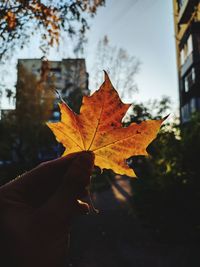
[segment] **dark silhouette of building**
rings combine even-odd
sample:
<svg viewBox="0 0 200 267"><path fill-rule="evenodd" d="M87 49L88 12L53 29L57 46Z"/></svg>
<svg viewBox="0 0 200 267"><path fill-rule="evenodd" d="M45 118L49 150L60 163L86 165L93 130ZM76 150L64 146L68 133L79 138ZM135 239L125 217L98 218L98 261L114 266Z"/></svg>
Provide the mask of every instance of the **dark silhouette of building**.
<svg viewBox="0 0 200 267"><path fill-rule="evenodd" d="M179 85L180 110L180 114L181 122L184 123L188 122L194 112L200 111L200 0L173 0L174 12L175 37L176 43L177 65Z"/></svg>

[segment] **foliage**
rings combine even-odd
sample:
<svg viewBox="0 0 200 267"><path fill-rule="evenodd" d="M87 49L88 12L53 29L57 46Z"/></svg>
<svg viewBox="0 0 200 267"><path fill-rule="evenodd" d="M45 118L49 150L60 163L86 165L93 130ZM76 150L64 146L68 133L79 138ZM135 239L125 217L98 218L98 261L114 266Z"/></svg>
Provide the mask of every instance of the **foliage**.
<svg viewBox="0 0 200 267"><path fill-rule="evenodd" d="M107 36L103 36L105 37L99 41L96 54L94 68L93 66L94 71L91 74L91 80L95 81L94 88L95 88L101 83L102 79L101 71L104 69L110 73L114 85L119 91L120 97L122 98L126 97L126 98L130 97L134 93L136 93L138 89L135 79L136 74L139 72L140 66L140 61L135 57L129 54L125 49L116 47L111 44ZM120 89L124 89L121 92Z"/></svg>
<svg viewBox="0 0 200 267"><path fill-rule="evenodd" d="M42 161L58 157L63 151L63 147L56 142L46 125L46 121L59 119L56 116L58 108L56 94L56 77L51 69L51 65L47 60L41 61L41 66L36 75L29 72L27 68L24 67L23 62L18 64L18 81L16 87L16 95L10 95L8 91L10 97L16 98L16 110L4 112L2 112L2 120L0 120L0 136L1 140L0 145L0 178L10 179L23 172L31 168ZM69 103L70 106L76 109L79 107L79 103L76 101L82 98L83 93L88 92L87 88L87 84L85 80L85 74L78 63L73 65L73 71L68 71L66 80L70 83L65 83L65 87L61 89L65 100Z"/></svg>
<svg viewBox="0 0 200 267"><path fill-rule="evenodd" d="M96 12L98 7L104 4L105 0L86 0L82 1L78 0L70 0L54 1L48 0L44 1L34 0L27 1L21 0L2 0L0 4L0 58L17 47L22 48L30 39L30 37L36 33L40 33L41 37L41 48L45 51L49 46L59 42L60 31L62 30L66 32L71 36L79 34L82 39L89 26L87 20L89 15L94 15Z"/></svg>
<svg viewBox="0 0 200 267"><path fill-rule="evenodd" d="M162 100L155 100L146 102L148 103L143 103L135 104L132 108L129 121L138 123L144 120L153 119L161 119L165 117L170 114L171 108L171 102L169 98L170 97L164 96L160 99Z"/></svg>
<svg viewBox="0 0 200 267"><path fill-rule="evenodd" d="M47 89L45 83L38 81L34 75L30 73L20 64L18 69L19 73L19 77L16 89L17 95L16 110L10 111L2 117L1 124L1 141L0 158L5 159L12 159L23 164L28 163L29 167L35 165L38 161L43 148L48 147L53 141L46 128L45 121L50 118L53 103L54 95L51 87Z"/></svg>
<svg viewBox="0 0 200 267"><path fill-rule="evenodd" d="M85 96L83 98L83 103L79 115L75 114L64 102L60 104L61 116L61 122L47 124L53 132L56 137L57 141L62 143L66 149L63 155L86 150L93 151L95 156L95 165L103 169L110 169L119 174L125 174L129 176L135 176L134 172L127 166L126 161L130 156L137 155L146 155L146 148L156 136L162 122L162 120L151 120L143 122L139 124L133 123L127 127L123 127L122 123L122 119L131 105L122 103L117 92L113 87L106 72L105 74L105 80L100 89L89 97Z"/></svg>
<svg viewBox="0 0 200 267"><path fill-rule="evenodd" d="M131 159L131 165L135 168L138 179L132 182L134 198L133 199L133 206L146 227L150 227L159 238L170 241L177 241L181 242L190 240L194 242L200 238L200 218L199 214L200 204L200 175L198 155L200 148L200 115L196 114L188 124L182 126L176 123L171 123L170 127L167 125L161 129L157 139L147 148L151 156L147 158L139 157L135 157ZM144 108L139 110L138 117L139 121L141 117L152 118L152 111L151 107L143 106ZM169 102L162 101L157 103L161 110L168 109ZM159 112L154 118L160 116Z"/></svg>

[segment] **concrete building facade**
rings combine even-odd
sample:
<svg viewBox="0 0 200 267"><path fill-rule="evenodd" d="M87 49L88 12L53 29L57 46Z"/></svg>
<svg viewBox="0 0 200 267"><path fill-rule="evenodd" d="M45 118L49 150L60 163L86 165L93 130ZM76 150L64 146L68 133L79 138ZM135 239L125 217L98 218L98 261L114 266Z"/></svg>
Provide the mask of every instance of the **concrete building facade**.
<svg viewBox="0 0 200 267"><path fill-rule="evenodd" d="M53 113L52 120L56 120L59 119L58 105L56 104L60 101L59 96L67 102L68 96L75 90L79 89L83 95L87 95L89 93L88 86L88 74L86 68L85 59L68 59L64 59L61 61L47 61L39 59L18 59L18 81L21 79L19 69L21 66L27 71L35 76L38 82L45 83L46 87L54 91L55 97ZM20 98L20 94L16 91L16 109ZM58 92L58 94L55 93Z"/></svg>
<svg viewBox="0 0 200 267"><path fill-rule="evenodd" d="M180 110L180 114L181 122L184 123L188 122L194 112L200 111L200 0L173 0L174 16L175 36L176 44L177 64L178 78L179 88Z"/></svg>

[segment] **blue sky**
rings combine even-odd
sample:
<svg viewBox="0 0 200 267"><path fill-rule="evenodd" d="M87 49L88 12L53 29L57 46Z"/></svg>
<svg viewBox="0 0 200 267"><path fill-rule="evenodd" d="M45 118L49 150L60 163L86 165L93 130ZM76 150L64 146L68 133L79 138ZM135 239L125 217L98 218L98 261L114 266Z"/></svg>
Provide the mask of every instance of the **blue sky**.
<svg viewBox="0 0 200 267"><path fill-rule="evenodd" d="M90 20L90 30L87 35L88 39L84 54L86 58L87 68L88 72L91 73L94 63L97 43L104 35L108 36L111 44L126 49L130 55L136 56L142 63L140 71L136 78L140 93L134 94L130 102L135 102L146 101L150 99L160 98L163 94L170 97L174 103L174 109L178 108L178 94L175 49L173 18L172 0L165 1L155 0L106 0L106 6L99 9L96 16ZM17 58L41 57L42 55L38 48L38 42L37 38L33 38L30 44L23 50L16 53L9 64L8 72L13 74L9 74L8 81L11 84L15 82L16 76L15 66ZM60 50L55 49L51 49L49 59L59 60L63 57L73 57L72 50L73 42L68 40L66 45L64 39L60 46ZM4 107L8 104L4 102Z"/></svg>
<svg viewBox="0 0 200 267"><path fill-rule="evenodd" d="M130 54L136 56L142 63L140 72L136 78L139 89L139 93L133 96L133 100L141 101L145 101L151 98L158 98L164 95L169 95L177 108L178 104L178 91L177 82L176 63L175 46L174 33L173 16L172 1L148 0L125 0L121 1L112 0L108 0L105 8L101 8L92 23L91 30L88 35L89 43L86 55L88 59L88 71L90 72L92 65L92 58L95 54L96 45L100 37L107 34L112 44L125 48Z"/></svg>

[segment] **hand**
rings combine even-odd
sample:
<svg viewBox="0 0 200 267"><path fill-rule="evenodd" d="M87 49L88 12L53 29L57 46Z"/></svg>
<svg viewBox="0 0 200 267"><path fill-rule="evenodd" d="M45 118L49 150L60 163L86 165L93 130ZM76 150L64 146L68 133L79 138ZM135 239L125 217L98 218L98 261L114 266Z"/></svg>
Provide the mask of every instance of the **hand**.
<svg viewBox="0 0 200 267"><path fill-rule="evenodd" d="M62 267L66 266L67 254L67 241L70 223L75 214L88 212L88 205L85 203L79 203L78 199L88 194L86 188L89 183L94 161L94 155L90 152L82 152L69 155L65 157L43 163L29 172L25 173L19 178L5 185L0 188L0 263L2 267L19 267ZM1 262L3 256L5 263Z"/></svg>

